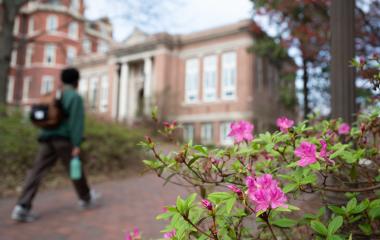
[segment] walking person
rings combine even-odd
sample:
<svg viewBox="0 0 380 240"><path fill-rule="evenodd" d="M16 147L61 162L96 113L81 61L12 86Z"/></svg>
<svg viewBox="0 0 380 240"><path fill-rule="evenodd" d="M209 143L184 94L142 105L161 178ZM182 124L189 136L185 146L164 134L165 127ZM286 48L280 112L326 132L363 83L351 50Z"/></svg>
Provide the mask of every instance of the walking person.
<svg viewBox="0 0 380 240"><path fill-rule="evenodd" d="M61 77L62 87L59 101L61 110L64 115L54 128L43 128L40 133L39 138L39 149L33 166L27 177L20 196L12 212L11 217L14 221L29 222L36 220L36 215L31 213L32 205L33 200L37 192L42 179L50 169L54 166L58 159L60 159L68 173L70 172L70 162L74 157L79 157L80 151L80 145L83 139L84 123L84 111L83 100L76 90L78 86L80 76L78 70L74 68L66 68L61 73ZM81 173L79 178L72 181L77 195L80 200L79 203L82 208L92 207L98 197L95 192L91 191L87 182L83 169L81 168Z"/></svg>

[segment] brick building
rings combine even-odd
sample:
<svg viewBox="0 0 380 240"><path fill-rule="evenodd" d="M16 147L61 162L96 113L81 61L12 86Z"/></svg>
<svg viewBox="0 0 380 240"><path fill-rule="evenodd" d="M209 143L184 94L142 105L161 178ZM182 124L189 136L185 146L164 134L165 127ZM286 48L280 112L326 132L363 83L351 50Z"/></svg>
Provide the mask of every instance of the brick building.
<svg viewBox="0 0 380 240"><path fill-rule="evenodd" d="M13 48L11 60L11 66L8 85L7 100L10 104L25 104L31 99L36 98L58 87L59 81L59 77L61 69L72 64L75 58L79 55L104 55L113 44L112 35L112 27L107 18L91 21L84 18L84 4L83 0L35 0L29 2L23 6L15 21L14 32L15 42Z"/></svg>
<svg viewBox="0 0 380 240"><path fill-rule="evenodd" d="M255 41L251 31L253 22L249 19L240 22L216 28L194 33L182 35L171 35L167 33L147 34L138 29L134 30L130 37L110 50L107 55L90 55L79 57L74 63L81 70L82 78L79 90L86 100L91 110L101 114L105 117L127 123L131 125L148 117L153 106L158 106L160 119L175 120L183 125L183 137L207 144L230 144L232 140L227 137L230 122L235 120L244 119L254 122L257 129L264 130L273 126L276 118L283 115L294 117L294 109L285 107L284 101L281 97L281 91L286 91L289 96L294 97L294 80L284 82L280 75L280 69L273 64L267 59L254 55L249 49Z"/></svg>

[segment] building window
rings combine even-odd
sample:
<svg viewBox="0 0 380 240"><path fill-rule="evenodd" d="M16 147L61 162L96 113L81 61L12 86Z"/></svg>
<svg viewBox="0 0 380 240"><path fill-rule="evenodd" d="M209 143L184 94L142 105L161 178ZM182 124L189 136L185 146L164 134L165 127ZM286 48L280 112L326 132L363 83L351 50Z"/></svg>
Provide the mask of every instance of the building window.
<svg viewBox="0 0 380 240"><path fill-rule="evenodd" d="M82 47L85 54L91 53L91 51L92 45L90 40L86 38L86 40L85 38L82 44Z"/></svg>
<svg viewBox="0 0 380 240"><path fill-rule="evenodd" d="M201 143L204 144L211 144L213 141L213 127L212 123L201 124Z"/></svg>
<svg viewBox="0 0 380 240"><path fill-rule="evenodd" d="M44 76L42 78L41 91L40 91L42 96L43 95L44 95L53 91L54 85L54 80L53 76Z"/></svg>
<svg viewBox="0 0 380 240"><path fill-rule="evenodd" d="M30 67L32 62L33 52L33 45L29 44L27 47L26 51L25 60L25 65L26 67Z"/></svg>
<svg viewBox="0 0 380 240"><path fill-rule="evenodd" d="M98 53L104 53L108 51L108 47L107 43L103 40L99 40L98 45Z"/></svg>
<svg viewBox="0 0 380 240"><path fill-rule="evenodd" d="M31 77L25 77L24 80L23 84L22 99L23 102L27 101L29 98L29 94L31 82Z"/></svg>
<svg viewBox="0 0 380 240"><path fill-rule="evenodd" d="M229 137L228 134L230 132L230 128L231 122L225 122L220 124L220 143L223 145L232 145L234 141L233 142L233 138Z"/></svg>
<svg viewBox="0 0 380 240"><path fill-rule="evenodd" d="M194 126L190 124L185 124L183 127L183 140L186 142L193 141L194 137Z"/></svg>
<svg viewBox="0 0 380 240"><path fill-rule="evenodd" d="M76 48L72 46L68 46L67 49L66 63L70 65L73 64L77 54L76 53Z"/></svg>
<svg viewBox="0 0 380 240"><path fill-rule="evenodd" d="M11 66L14 67L17 65L17 50L12 50L11 57Z"/></svg>
<svg viewBox="0 0 380 240"><path fill-rule="evenodd" d="M16 35L19 33L20 23L20 18L18 17L16 17L14 21L14 23L13 34Z"/></svg>
<svg viewBox="0 0 380 240"><path fill-rule="evenodd" d="M7 93L7 102L9 103L13 102L14 90L15 82L15 78L13 76L9 76L8 78Z"/></svg>
<svg viewBox="0 0 380 240"><path fill-rule="evenodd" d="M99 107L100 112L107 112L108 108L108 101L109 87L108 78L105 74L101 79L101 83L100 100L100 109Z"/></svg>
<svg viewBox="0 0 380 240"><path fill-rule="evenodd" d="M216 100L217 88L217 60L216 56L209 56L205 58L204 57L203 65L204 69L203 82L203 100L206 101L211 101Z"/></svg>
<svg viewBox="0 0 380 240"><path fill-rule="evenodd" d="M68 28L68 35L69 37L74 39L78 39L78 23L74 22L70 23L70 24Z"/></svg>
<svg viewBox="0 0 380 240"><path fill-rule="evenodd" d="M86 102L87 100L88 84L88 80L86 79L81 79L79 82L79 92L82 97L83 97Z"/></svg>
<svg viewBox="0 0 380 240"><path fill-rule="evenodd" d="M198 59L191 59L186 61L185 80L185 102L189 103L196 102L198 99L198 95L199 89L198 85L199 79L199 63Z"/></svg>
<svg viewBox="0 0 380 240"><path fill-rule="evenodd" d="M47 44L46 46L45 44L44 55L44 63L49 66L51 66L55 64L56 58L56 46L53 44Z"/></svg>
<svg viewBox="0 0 380 240"><path fill-rule="evenodd" d="M229 100L231 99L235 99L236 95L236 70L237 66L236 61L237 61L235 52L231 52L223 54L222 59L222 98L225 99Z"/></svg>
<svg viewBox="0 0 380 240"><path fill-rule="evenodd" d="M78 0L71 0L71 3L70 8L75 11L79 11L80 7L80 1Z"/></svg>
<svg viewBox="0 0 380 240"><path fill-rule="evenodd" d="M97 105L98 86L98 79L96 78L92 78L90 84L89 101L90 106L92 109L96 109Z"/></svg>
<svg viewBox="0 0 380 240"><path fill-rule="evenodd" d="M59 5L60 4L60 0L48 0L48 3L54 5Z"/></svg>
<svg viewBox="0 0 380 240"><path fill-rule="evenodd" d="M29 19L28 24L28 34L31 35L34 33L34 19L32 15Z"/></svg>
<svg viewBox="0 0 380 240"><path fill-rule="evenodd" d="M46 31L49 32L53 32L58 30L58 20L57 16L51 15L47 17L46 26Z"/></svg>

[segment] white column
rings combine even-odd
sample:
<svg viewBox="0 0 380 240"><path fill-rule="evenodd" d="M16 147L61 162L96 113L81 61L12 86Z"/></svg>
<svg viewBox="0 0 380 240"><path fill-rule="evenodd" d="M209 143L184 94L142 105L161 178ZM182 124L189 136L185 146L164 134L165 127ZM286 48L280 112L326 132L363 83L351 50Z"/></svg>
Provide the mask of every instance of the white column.
<svg viewBox="0 0 380 240"><path fill-rule="evenodd" d="M144 114L147 116L149 116L151 111L151 105L152 85L152 60L150 57L146 57L144 61L144 73L145 77L144 82Z"/></svg>
<svg viewBox="0 0 380 240"><path fill-rule="evenodd" d="M120 92L119 99L119 111L118 120L121 121L125 120L127 118L128 108L127 110L128 98L128 86L129 74L128 63L123 63L121 67L121 74L119 84L119 94Z"/></svg>
<svg viewBox="0 0 380 240"><path fill-rule="evenodd" d="M113 71L111 73L111 77L109 80L112 85L112 90L110 89L109 91L112 97L112 110L111 108L112 114L112 119L116 120L118 110L117 108L117 104L119 96L118 94L119 84L118 67L118 63L117 65L116 61L110 61L109 64L109 69L113 69Z"/></svg>

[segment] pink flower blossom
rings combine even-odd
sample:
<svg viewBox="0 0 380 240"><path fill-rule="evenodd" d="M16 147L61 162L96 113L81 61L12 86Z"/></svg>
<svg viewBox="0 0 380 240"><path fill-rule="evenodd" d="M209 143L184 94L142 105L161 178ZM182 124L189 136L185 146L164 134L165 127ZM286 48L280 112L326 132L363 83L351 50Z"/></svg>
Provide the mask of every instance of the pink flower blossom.
<svg viewBox="0 0 380 240"><path fill-rule="evenodd" d="M204 207L209 210L212 211L213 207L211 202L210 201L206 199L202 199L201 202L203 206Z"/></svg>
<svg viewBox="0 0 380 240"><path fill-rule="evenodd" d="M133 236L135 238L140 238L140 235L139 230L136 226L134 229Z"/></svg>
<svg viewBox="0 0 380 240"><path fill-rule="evenodd" d="M240 195L238 196L242 195L242 190L237 187L234 185L228 185L227 187L232 191L238 195Z"/></svg>
<svg viewBox="0 0 380 240"><path fill-rule="evenodd" d="M296 156L301 158L297 163L299 166L304 167L314 163L317 161L316 154L316 146L313 144L306 141L305 142L301 142L300 146L297 148L296 148L294 152Z"/></svg>
<svg viewBox="0 0 380 240"><path fill-rule="evenodd" d="M228 135L230 137L234 137L235 143L240 143L244 141L251 141L253 138L252 132L254 129L254 125L246 121L242 120L243 121L235 122L231 123L230 127L231 129Z"/></svg>
<svg viewBox="0 0 380 240"><path fill-rule="evenodd" d="M133 240L132 236L128 231L125 237L125 240Z"/></svg>
<svg viewBox="0 0 380 240"><path fill-rule="evenodd" d="M250 176L249 175L246 179L246 184L248 188L252 188L255 187L255 181L254 177Z"/></svg>
<svg viewBox="0 0 380 240"><path fill-rule="evenodd" d="M320 152L319 153L320 158L324 159L327 163L332 164L336 163L335 162L329 158L332 152L332 151L327 152L327 144L325 140L320 140L321 148Z"/></svg>
<svg viewBox="0 0 380 240"><path fill-rule="evenodd" d="M287 200L287 198L282 190L278 186L278 182L273 179L272 175L268 174L265 174L255 179L253 185L250 180L246 180L247 183L250 183L250 185L247 184L248 188L248 195L251 200L255 205L255 212L261 211L265 211L271 208L272 209L282 206L286 206L285 203Z"/></svg>
<svg viewBox="0 0 380 240"><path fill-rule="evenodd" d="M294 125L294 121L285 117L281 117L277 119L276 123L279 128L280 128L281 132L287 133L289 128L290 128Z"/></svg>
<svg viewBox="0 0 380 240"><path fill-rule="evenodd" d="M349 134L350 130L350 126L346 123L342 123L339 127L338 132L339 134L344 135Z"/></svg>
<svg viewBox="0 0 380 240"><path fill-rule="evenodd" d="M175 237L176 233L176 230L175 229L171 231L164 234L163 237L166 239L170 239L174 237Z"/></svg>

